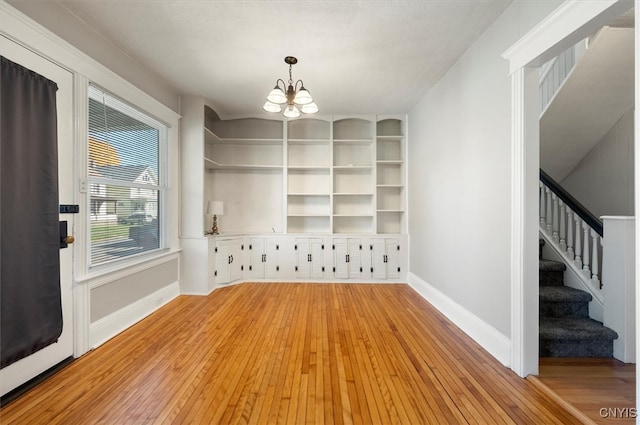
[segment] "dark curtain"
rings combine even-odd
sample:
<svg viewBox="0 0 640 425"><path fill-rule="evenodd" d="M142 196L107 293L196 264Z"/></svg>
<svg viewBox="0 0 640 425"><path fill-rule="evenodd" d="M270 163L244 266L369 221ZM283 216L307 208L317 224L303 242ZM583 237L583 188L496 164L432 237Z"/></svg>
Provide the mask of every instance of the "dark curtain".
<svg viewBox="0 0 640 425"><path fill-rule="evenodd" d="M0 369L57 341L62 331L62 314L60 280L57 134L56 83L1 56L0 90L0 189L0 217L1 227L0 240Z"/></svg>

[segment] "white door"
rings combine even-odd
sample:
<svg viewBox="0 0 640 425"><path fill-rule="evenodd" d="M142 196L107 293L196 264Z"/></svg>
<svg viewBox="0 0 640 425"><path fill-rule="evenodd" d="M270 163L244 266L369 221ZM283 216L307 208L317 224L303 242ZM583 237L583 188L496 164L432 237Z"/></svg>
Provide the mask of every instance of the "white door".
<svg viewBox="0 0 640 425"><path fill-rule="evenodd" d="M73 181L74 156L73 147L73 74L1 35L0 36L0 54L10 60L36 72L57 83L58 143L59 169L59 204L74 204ZM3 395L65 359L73 355L73 335L72 272L73 244L68 248L60 250L62 312L63 316L63 331L57 342L0 370L0 395ZM63 214L59 219L68 221L68 234L73 234L74 214Z"/></svg>

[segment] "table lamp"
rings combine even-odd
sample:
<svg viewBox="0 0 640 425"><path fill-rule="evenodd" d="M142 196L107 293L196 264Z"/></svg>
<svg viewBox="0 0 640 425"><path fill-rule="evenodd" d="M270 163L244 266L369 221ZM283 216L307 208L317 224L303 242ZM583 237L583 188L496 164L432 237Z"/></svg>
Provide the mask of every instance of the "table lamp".
<svg viewBox="0 0 640 425"><path fill-rule="evenodd" d="M213 221L212 226L211 233L215 235L219 234L219 230L217 224L217 215L223 216L224 205L222 201L209 201L208 204L207 212L209 215L213 215Z"/></svg>

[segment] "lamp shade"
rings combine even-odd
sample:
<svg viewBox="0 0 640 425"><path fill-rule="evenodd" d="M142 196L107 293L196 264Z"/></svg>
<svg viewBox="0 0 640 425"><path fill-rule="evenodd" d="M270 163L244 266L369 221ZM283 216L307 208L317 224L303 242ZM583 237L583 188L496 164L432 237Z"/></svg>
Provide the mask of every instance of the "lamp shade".
<svg viewBox="0 0 640 425"><path fill-rule="evenodd" d="M267 99L270 102L276 104L281 104L286 103L287 99L285 93L276 85L272 91L268 94Z"/></svg>
<svg viewBox="0 0 640 425"><path fill-rule="evenodd" d="M288 105L283 113L284 116L288 118L296 118L300 116L300 112L296 106L292 105Z"/></svg>
<svg viewBox="0 0 640 425"><path fill-rule="evenodd" d="M317 113L319 109L315 103L316 102L311 102L311 103L304 105L301 108L301 112L308 114Z"/></svg>
<svg viewBox="0 0 640 425"><path fill-rule="evenodd" d="M223 215L224 207L223 202L221 201L209 201L208 203L207 214L212 215Z"/></svg>
<svg viewBox="0 0 640 425"><path fill-rule="evenodd" d="M281 106L277 104L268 101L263 105L263 109L268 112L280 112L281 110Z"/></svg>
<svg viewBox="0 0 640 425"><path fill-rule="evenodd" d="M302 86L298 92L296 94L294 100L295 103L301 105L305 105L313 102L313 100L309 92Z"/></svg>

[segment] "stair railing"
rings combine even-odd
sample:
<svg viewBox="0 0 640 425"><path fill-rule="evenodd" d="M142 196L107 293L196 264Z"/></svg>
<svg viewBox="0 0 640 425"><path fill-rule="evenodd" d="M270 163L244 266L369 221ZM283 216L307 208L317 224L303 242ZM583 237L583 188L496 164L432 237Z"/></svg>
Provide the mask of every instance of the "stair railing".
<svg viewBox="0 0 640 425"><path fill-rule="evenodd" d="M584 284L598 294L602 295L602 283L600 279L600 273L602 269L602 247L603 223L574 198L564 189L541 169L540 174L540 231L545 233L563 256L580 272L579 276Z"/></svg>
<svg viewBox="0 0 640 425"><path fill-rule="evenodd" d="M565 81L575 67L575 65L586 50L588 45L588 40L586 39L579 42L545 64L540 69L540 74L539 85L541 105L541 112L540 116L542 116Z"/></svg>

